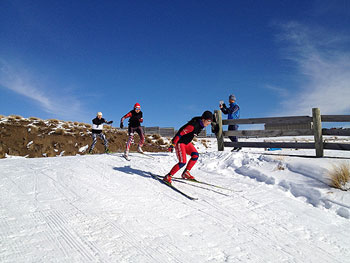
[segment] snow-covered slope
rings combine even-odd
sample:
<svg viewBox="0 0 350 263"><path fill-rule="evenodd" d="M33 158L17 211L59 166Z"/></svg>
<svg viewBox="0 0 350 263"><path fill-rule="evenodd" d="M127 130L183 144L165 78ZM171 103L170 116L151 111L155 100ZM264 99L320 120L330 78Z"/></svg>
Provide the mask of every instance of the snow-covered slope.
<svg viewBox="0 0 350 263"><path fill-rule="evenodd" d="M350 262L350 206L349 193L331 188L327 185L326 171L335 162L343 161L342 159L293 157L288 155L263 155L255 150L244 150L238 153L216 152L215 142L207 149L198 143L200 158L192 172L197 179L231 189L226 190L198 184L174 183L179 189L199 199L195 201L189 200L151 177L150 172L161 175L167 173L176 162L176 155L168 153L150 153L153 158L132 152L130 162L121 158L121 154L42 158L38 159L10 158L0 160L0 262Z"/></svg>

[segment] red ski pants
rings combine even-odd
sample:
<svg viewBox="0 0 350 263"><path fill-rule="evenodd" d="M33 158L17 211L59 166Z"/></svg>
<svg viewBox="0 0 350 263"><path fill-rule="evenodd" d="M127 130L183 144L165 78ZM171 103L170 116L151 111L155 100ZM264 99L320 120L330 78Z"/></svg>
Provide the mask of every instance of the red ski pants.
<svg viewBox="0 0 350 263"><path fill-rule="evenodd" d="M191 170L194 165L198 159L199 155L196 149L192 143L188 143L187 145L182 143L179 143L175 145L176 154L179 161L175 166L171 169L170 174L173 175L180 169L184 166L186 165L186 155L190 155L191 157L186 167L186 170Z"/></svg>

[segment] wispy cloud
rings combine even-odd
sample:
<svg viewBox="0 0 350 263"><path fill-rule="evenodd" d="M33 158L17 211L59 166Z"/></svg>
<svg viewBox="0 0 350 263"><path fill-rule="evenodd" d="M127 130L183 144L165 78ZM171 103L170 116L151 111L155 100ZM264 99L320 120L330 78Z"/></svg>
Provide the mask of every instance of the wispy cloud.
<svg viewBox="0 0 350 263"><path fill-rule="evenodd" d="M270 85L265 85L265 89L271 90L272 91L278 94L280 95L278 96L285 97L286 97L291 94L290 93L287 89L276 86Z"/></svg>
<svg viewBox="0 0 350 263"><path fill-rule="evenodd" d="M22 67L15 67L0 58L0 86L28 98L36 103L44 111L56 117L63 118L70 118L68 119L76 118L80 119L82 116L81 104L77 99L70 95L66 94L61 94L53 89L52 87L57 85L45 83L39 77L35 78L32 73Z"/></svg>
<svg viewBox="0 0 350 263"><path fill-rule="evenodd" d="M300 85L293 96L294 100L282 100L282 106L284 109L284 115L310 115L312 107L316 107L320 108L322 114L348 114L350 110L350 51L349 38L332 32L327 32L323 29L314 27L310 28L304 25L294 22L290 22L281 26L282 32L279 36L279 41L286 43L286 48L282 50L286 58L294 62L300 78Z"/></svg>

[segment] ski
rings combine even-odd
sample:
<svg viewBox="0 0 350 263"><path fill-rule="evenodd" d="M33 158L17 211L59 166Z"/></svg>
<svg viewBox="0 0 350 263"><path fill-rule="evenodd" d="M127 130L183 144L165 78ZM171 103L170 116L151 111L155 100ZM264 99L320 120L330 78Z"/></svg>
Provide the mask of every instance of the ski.
<svg viewBox="0 0 350 263"><path fill-rule="evenodd" d="M173 181L177 181L177 182L190 185L194 187L195 187L209 191L222 195L227 196L229 197L230 195L226 193L224 193L221 191L220 190L222 189L212 188L209 186L202 184L192 184L191 181L185 180L176 180L176 178L173 178Z"/></svg>
<svg viewBox="0 0 350 263"><path fill-rule="evenodd" d="M140 154L150 158L154 159L155 157L149 154L147 154L143 152L137 152Z"/></svg>
<svg viewBox="0 0 350 263"><path fill-rule="evenodd" d="M124 153L122 156L122 158L123 158L128 161L132 160L127 156L126 157Z"/></svg>
<svg viewBox="0 0 350 263"><path fill-rule="evenodd" d="M169 184L164 181L163 182L163 177L162 177L158 175L156 175L152 173L149 174L153 177L151 178L153 178L157 180L163 184L167 186L172 189L178 193L191 200L197 200L199 199L191 196L190 196L187 194L183 192L176 187L171 184Z"/></svg>
<svg viewBox="0 0 350 263"><path fill-rule="evenodd" d="M205 185L221 189L235 192L239 192L238 191L231 189L216 185L201 181L199 181L195 179L191 180L192 179L177 178L173 178L175 177L171 178L175 181L193 182L196 183Z"/></svg>

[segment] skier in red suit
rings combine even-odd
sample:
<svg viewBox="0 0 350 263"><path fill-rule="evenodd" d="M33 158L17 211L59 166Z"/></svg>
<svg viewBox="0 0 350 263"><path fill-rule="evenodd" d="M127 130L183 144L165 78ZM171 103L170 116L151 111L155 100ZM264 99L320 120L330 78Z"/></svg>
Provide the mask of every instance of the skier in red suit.
<svg viewBox="0 0 350 263"><path fill-rule="evenodd" d="M133 141L135 131L138 134L140 138L137 150L138 152L143 153L142 146L143 146L145 137L142 129L141 124L143 121L143 115L141 109L141 107L139 103L134 104L134 109L122 117L120 124L120 128L123 128L123 122L126 118L130 118L129 120L128 131L129 137L126 145L126 149L124 155L125 158L128 159L129 150L130 146Z"/></svg>
<svg viewBox="0 0 350 263"><path fill-rule="evenodd" d="M168 184L172 184L172 176L179 170L186 165L186 155L190 155L191 157L183 173L182 174L182 178L192 180L196 179L190 174L190 171L198 159L199 155L197 150L191 142L193 140L194 136L199 134L202 130L212 122L213 118L213 114L209 111L205 111L201 116L195 117L185 125L181 127L175 136L172 140L172 143L169 148L171 152L175 149L177 157L179 161L162 180Z"/></svg>

